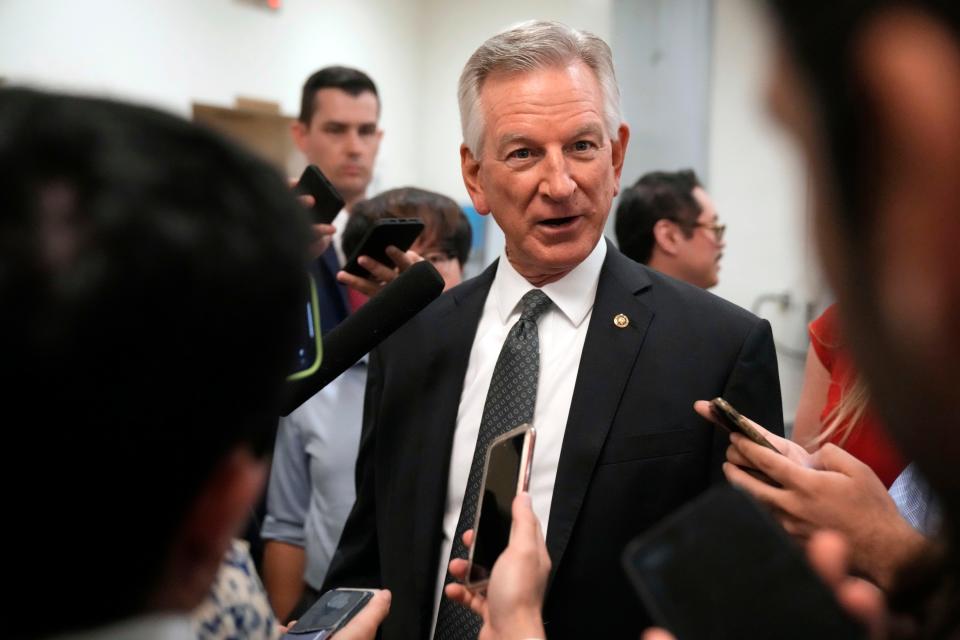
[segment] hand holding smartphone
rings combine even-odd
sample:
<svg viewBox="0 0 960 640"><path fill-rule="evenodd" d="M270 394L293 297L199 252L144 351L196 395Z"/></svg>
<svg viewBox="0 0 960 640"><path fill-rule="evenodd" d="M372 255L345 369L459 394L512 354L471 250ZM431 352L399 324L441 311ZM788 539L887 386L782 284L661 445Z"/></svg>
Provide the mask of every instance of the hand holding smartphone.
<svg viewBox="0 0 960 640"><path fill-rule="evenodd" d="M330 224L343 208L345 203L342 197L316 165L308 165L294 188L295 193L313 196L315 202L311 210L312 221L317 224Z"/></svg>
<svg viewBox="0 0 960 640"><path fill-rule="evenodd" d="M329 637L348 623L374 596L376 592L370 589L337 588L327 592L305 612L292 628L283 636L282 640L323 640Z"/></svg>
<svg viewBox="0 0 960 640"><path fill-rule="evenodd" d="M371 277L370 272L358 263L359 256L366 256L387 266L394 264L386 252L387 246L395 246L401 251L407 251L425 227L423 222L415 218L384 218L377 221L366 233L355 250L351 254L343 268L345 272L364 278Z"/></svg>
<svg viewBox="0 0 960 640"><path fill-rule="evenodd" d="M710 409L713 422L725 429L730 433L739 433L754 442L771 450L783 454L768 439L727 402L721 396L710 401Z"/></svg>
<svg viewBox="0 0 960 640"><path fill-rule="evenodd" d="M513 500L519 492L526 491L529 485L536 431L530 424L524 424L510 431L493 441L487 451L481 487L481 491L473 526L473 539L469 549L468 564L465 585L468 589L479 590L486 586L494 564L509 543L512 520L512 508Z"/></svg>

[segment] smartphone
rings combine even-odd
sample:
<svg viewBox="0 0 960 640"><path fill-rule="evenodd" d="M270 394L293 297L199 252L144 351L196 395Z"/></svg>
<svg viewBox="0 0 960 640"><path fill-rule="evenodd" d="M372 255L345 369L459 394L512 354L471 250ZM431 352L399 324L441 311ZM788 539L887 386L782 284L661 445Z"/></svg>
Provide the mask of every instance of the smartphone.
<svg viewBox="0 0 960 640"><path fill-rule="evenodd" d="M314 223L330 224L344 207L344 201L342 197L316 165L308 165L302 174L297 184L294 188L294 193L314 196L315 203L311 209L311 216Z"/></svg>
<svg viewBox="0 0 960 640"><path fill-rule="evenodd" d="M528 489L536 434L532 425L524 424L493 440L487 451L482 479L482 487L473 524L474 538L469 550L467 574L465 584L470 590L481 590L487 583L494 563L508 545L512 521L512 503L517 494Z"/></svg>
<svg viewBox="0 0 960 640"><path fill-rule="evenodd" d="M710 409L714 422L731 433L738 433L758 444L778 453L782 453L759 431L755 428L737 411L727 402L723 398L717 397L710 401Z"/></svg>
<svg viewBox="0 0 960 640"><path fill-rule="evenodd" d="M853 621L835 600L832 592L807 563L803 552L763 507L744 492L725 484L710 490L629 544L623 555L624 569L655 622L673 633L680 640L708 638L714 639L775 638L782 640L821 638L866 639L866 631Z"/></svg>
<svg viewBox="0 0 960 640"><path fill-rule="evenodd" d="M310 376L318 370L322 360L322 336L317 288L313 276L308 273L307 297L303 304L299 336L290 372L287 377L287 381L296 381Z"/></svg>
<svg viewBox="0 0 960 640"><path fill-rule="evenodd" d="M369 272L356 261L363 254L385 265L391 265L392 261L386 254L386 247L392 245L403 251L408 250L424 228L423 222L415 218L384 218L376 221L364 236L358 247L349 258L343 270L354 275L366 278L370 276Z"/></svg>
<svg viewBox="0 0 960 640"><path fill-rule="evenodd" d="M339 588L328 591L303 614L292 628L282 638L290 640L322 640L331 636L349 622L366 604L375 594L374 590L366 589Z"/></svg>

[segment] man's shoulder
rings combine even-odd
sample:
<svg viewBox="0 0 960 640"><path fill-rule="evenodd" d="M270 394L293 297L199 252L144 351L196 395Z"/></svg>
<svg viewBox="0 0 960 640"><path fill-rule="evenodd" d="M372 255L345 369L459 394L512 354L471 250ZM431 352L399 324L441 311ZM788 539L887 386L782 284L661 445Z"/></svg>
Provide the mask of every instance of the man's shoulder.
<svg viewBox="0 0 960 640"><path fill-rule="evenodd" d="M688 315L691 320L703 323L731 323L735 325L754 325L761 319L749 311L702 288L674 278L633 260L616 250L610 255L609 268L602 271L602 277L615 277L625 282L626 286L642 296L642 300L651 307L653 311L678 312Z"/></svg>

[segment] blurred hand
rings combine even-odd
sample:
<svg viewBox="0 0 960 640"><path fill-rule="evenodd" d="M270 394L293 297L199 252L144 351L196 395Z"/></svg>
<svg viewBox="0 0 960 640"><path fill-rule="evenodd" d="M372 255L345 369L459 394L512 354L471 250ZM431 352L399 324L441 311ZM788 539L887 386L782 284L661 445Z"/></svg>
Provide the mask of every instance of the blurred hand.
<svg viewBox="0 0 960 640"><path fill-rule="evenodd" d="M508 640L546 637L541 617L545 589L550 570L550 561L539 521L532 510L529 493L521 493L514 500L512 507L512 526L508 547L495 562L485 594L471 592L463 584L451 583L444 588L446 596L469 607L484 619L478 640ZM450 562L450 572L457 580L465 580L468 561L456 559ZM472 542L473 530L464 533L463 539L468 548Z"/></svg>
<svg viewBox="0 0 960 640"><path fill-rule="evenodd" d="M337 274L337 281L355 290L368 296L373 296L387 284L392 281L400 274L414 264L423 260L422 256L411 250L404 252L391 245L386 248L386 253L396 266L390 267L363 255L358 258L358 263L370 272L371 278L359 277L341 270Z"/></svg>

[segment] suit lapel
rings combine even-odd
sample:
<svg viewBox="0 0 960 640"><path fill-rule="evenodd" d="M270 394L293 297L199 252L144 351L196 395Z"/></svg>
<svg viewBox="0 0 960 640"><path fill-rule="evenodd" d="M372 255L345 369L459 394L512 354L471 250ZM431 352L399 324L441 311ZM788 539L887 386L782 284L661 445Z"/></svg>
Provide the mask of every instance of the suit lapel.
<svg viewBox="0 0 960 640"><path fill-rule="evenodd" d="M416 464L416 504L410 512L417 514L413 539L409 542L414 560L411 565L416 571L416 589L423 607L420 613L422 632L409 637L426 636L433 621L431 617L437 576L443 517L453 440L460 399L470 354L484 304L496 271L495 262L479 276L454 289L445 296L445 305L430 322L431 340L432 345L422 361L430 367L430 398L423 398L436 406L426 424L410 426L418 440L419 458Z"/></svg>
<svg viewBox="0 0 960 640"><path fill-rule="evenodd" d="M336 291L345 316L349 313L350 307L345 286L336 280L336 275L341 267L337 254L332 243L321 256L319 262L321 266L326 272L326 277Z"/></svg>
<svg viewBox="0 0 960 640"><path fill-rule="evenodd" d="M620 400L643 343L653 312L639 300L636 294L650 286L650 281L643 269L608 244L608 252L602 269L575 385L555 482L546 541L552 562L552 576L560 565L593 474L595 466L619 405ZM626 327L618 327L614 320L621 313L630 321Z"/></svg>

